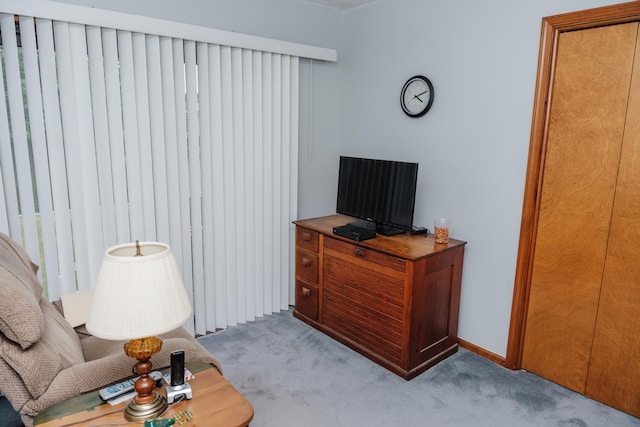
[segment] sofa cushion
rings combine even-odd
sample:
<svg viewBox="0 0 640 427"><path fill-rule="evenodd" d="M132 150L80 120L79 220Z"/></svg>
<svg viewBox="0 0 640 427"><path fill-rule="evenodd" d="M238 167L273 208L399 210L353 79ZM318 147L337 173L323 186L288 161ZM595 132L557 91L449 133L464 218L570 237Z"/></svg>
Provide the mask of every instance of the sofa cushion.
<svg viewBox="0 0 640 427"><path fill-rule="evenodd" d="M43 297L40 302L41 309L44 316L44 332L41 339L26 350L22 350L18 344L5 340L0 341L0 352L5 360L21 377L32 396L36 398L43 394L60 371L76 364L84 362L80 341L73 329L57 310L48 302Z"/></svg>
<svg viewBox="0 0 640 427"><path fill-rule="evenodd" d="M36 276L37 268L30 260L25 251L6 235L0 233L0 331L8 339L20 345L21 349L26 349L41 338L44 328L43 315L39 305L39 301L44 289Z"/></svg>

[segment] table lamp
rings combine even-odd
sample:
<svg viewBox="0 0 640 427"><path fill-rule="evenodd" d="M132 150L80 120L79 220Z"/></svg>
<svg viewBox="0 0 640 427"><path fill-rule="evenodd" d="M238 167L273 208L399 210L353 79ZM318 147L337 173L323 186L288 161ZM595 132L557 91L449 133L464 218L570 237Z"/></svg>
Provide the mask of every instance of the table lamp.
<svg viewBox="0 0 640 427"><path fill-rule="evenodd" d="M139 377L135 384L136 394L125 409L124 417L129 421L139 421L159 417L168 407L165 397L154 391L155 381L149 375L152 365L149 359L161 349L162 341L157 335L176 329L186 321L191 313L191 307L174 257L168 245L155 242L135 242L109 248L105 253L98 278L91 307L86 324L88 331L96 337L109 340L129 340L124 346L125 353L138 361L134 368Z"/></svg>

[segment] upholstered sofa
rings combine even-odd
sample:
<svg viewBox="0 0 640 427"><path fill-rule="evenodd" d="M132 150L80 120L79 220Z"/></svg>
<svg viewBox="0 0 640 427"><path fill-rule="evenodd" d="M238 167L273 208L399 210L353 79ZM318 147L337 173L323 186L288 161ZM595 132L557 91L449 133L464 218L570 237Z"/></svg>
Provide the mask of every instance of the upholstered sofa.
<svg viewBox="0 0 640 427"><path fill-rule="evenodd" d="M43 295L43 288L37 276L38 268L19 245L6 235L0 233L0 389L21 417L26 427L33 426L33 418L42 410L54 404L79 395L134 376L132 370L135 361L124 354L122 342L101 340L88 334L83 325L73 329L63 315L63 307L60 302L50 303ZM155 370L170 366L170 352L179 349L184 350L187 363L197 361L209 363L222 373L221 367L214 357L182 327L159 337L163 340L162 350L151 359Z"/></svg>

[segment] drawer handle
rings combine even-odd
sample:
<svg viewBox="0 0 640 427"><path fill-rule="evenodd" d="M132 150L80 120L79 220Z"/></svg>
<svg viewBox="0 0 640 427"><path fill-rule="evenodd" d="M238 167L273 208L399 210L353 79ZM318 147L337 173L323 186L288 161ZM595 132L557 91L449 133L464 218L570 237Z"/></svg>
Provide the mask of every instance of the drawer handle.
<svg viewBox="0 0 640 427"><path fill-rule="evenodd" d="M302 295L306 297L310 296L311 294L311 290L307 288L303 287L302 290Z"/></svg>
<svg viewBox="0 0 640 427"><path fill-rule="evenodd" d="M308 232L303 232L302 235L302 240L305 241L311 241L311 234Z"/></svg>
<svg viewBox="0 0 640 427"><path fill-rule="evenodd" d="M303 257L302 260L302 265L305 267L309 267L311 265L311 261L307 258Z"/></svg>
<svg viewBox="0 0 640 427"><path fill-rule="evenodd" d="M364 257L366 254L366 250L362 248L358 247L356 247L355 250L355 255L359 256L360 257Z"/></svg>

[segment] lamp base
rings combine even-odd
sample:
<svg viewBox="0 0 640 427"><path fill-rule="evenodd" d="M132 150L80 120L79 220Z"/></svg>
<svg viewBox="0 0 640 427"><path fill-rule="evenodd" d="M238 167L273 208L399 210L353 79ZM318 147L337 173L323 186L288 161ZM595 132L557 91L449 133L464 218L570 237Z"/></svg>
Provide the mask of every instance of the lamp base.
<svg viewBox="0 0 640 427"><path fill-rule="evenodd" d="M168 404L165 398L161 395L154 391L155 398L151 402L145 403L137 403L135 398L131 400L125 410L124 415L125 419L129 421L142 421L158 417L164 413L168 409Z"/></svg>

